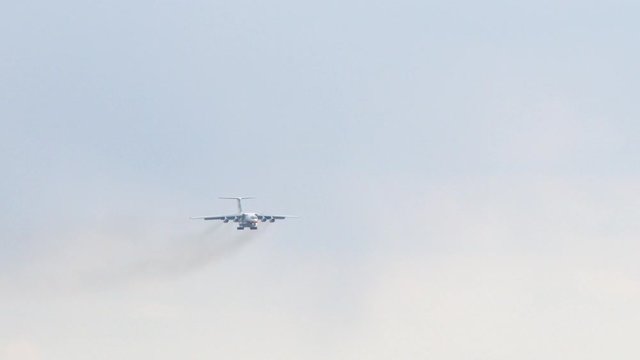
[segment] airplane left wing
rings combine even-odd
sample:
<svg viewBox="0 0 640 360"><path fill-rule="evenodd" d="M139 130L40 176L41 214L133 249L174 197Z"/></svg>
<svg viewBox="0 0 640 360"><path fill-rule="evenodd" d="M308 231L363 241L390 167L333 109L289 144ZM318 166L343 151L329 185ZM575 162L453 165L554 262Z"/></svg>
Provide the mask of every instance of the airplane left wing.
<svg viewBox="0 0 640 360"><path fill-rule="evenodd" d="M257 216L260 221L264 222L269 221L273 222L276 220L280 220L288 218L296 218L299 216L287 215L270 215L258 214Z"/></svg>

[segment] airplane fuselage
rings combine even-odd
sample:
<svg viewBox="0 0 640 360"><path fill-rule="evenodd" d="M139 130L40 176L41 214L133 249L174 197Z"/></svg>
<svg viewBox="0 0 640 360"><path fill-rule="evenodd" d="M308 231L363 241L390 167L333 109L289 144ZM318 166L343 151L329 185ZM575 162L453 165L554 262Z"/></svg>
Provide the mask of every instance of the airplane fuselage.
<svg viewBox="0 0 640 360"><path fill-rule="evenodd" d="M256 230L259 219L256 213L242 213L238 220L235 222L238 222L238 226L237 228L238 230L242 230L246 227L250 228L252 230Z"/></svg>

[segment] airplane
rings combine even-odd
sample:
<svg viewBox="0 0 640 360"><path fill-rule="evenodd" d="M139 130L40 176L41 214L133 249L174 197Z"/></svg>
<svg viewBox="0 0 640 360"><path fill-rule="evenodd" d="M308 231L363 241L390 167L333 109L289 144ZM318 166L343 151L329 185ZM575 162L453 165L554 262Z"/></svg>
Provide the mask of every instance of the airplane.
<svg viewBox="0 0 640 360"><path fill-rule="evenodd" d="M220 199L232 199L237 200L238 214L217 216L209 216L191 217L191 219L220 220L227 224L230 221L238 223L237 230L242 230L246 227L252 230L257 230L257 225L259 221L264 222L268 221L272 223L276 220L279 220L287 218L294 218L298 216L284 215L266 215L253 212L244 212L242 208L242 200L247 199L255 199L252 197L220 197Z"/></svg>

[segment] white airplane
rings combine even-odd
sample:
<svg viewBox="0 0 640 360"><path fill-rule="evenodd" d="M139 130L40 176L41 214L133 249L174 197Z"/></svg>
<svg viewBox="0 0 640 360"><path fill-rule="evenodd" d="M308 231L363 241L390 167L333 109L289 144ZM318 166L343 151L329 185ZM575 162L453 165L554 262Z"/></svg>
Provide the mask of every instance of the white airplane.
<svg viewBox="0 0 640 360"><path fill-rule="evenodd" d="M273 223L275 220L279 220L287 218L293 218L298 216L284 215L266 215L253 212L243 212L241 200L246 199L254 199L251 197L222 197L219 199L233 199L237 200L238 214L217 216L209 216L191 217L191 219L217 220L221 220L225 223L232 221L238 223L237 229L242 230L246 227L252 230L256 230L259 221L264 222L268 221Z"/></svg>

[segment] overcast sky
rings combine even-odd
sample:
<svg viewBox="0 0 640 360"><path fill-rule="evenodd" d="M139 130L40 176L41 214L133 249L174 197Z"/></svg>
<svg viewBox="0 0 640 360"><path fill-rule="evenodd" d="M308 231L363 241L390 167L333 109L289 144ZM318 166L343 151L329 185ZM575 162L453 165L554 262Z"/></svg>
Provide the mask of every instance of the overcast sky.
<svg viewBox="0 0 640 360"><path fill-rule="evenodd" d="M315 1L56 1L31 0L0 3L0 360L142 359L603 359L637 359L640 316L640 243L640 137L638 17L640 5L632 1ZM231 226L189 220L189 216L233 213L236 205L217 196L257 196L244 206L255 211L301 215L299 219L268 224L255 232L239 233Z"/></svg>

